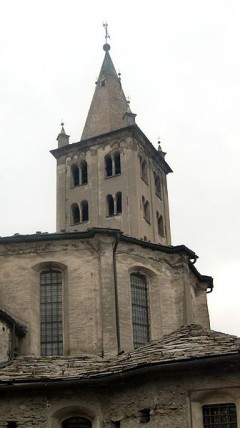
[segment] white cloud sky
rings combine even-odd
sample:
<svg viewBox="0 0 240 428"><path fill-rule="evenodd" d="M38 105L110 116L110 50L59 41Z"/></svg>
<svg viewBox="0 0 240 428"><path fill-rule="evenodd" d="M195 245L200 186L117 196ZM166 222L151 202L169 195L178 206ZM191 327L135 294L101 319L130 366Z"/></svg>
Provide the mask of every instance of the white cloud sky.
<svg viewBox="0 0 240 428"><path fill-rule="evenodd" d="M155 145L160 135L163 149L168 153L166 159L175 172L169 178L169 190L173 244L185 243L200 256L197 266L201 273L214 276L215 288L209 299L212 328L240 335L240 312L238 308L240 271L239 260L240 158L240 21L240 4L238 0L127 0L116 1L42 0L11 0L3 3L1 9L0 44L0 118L1 140L0 173L1 206L0 217L0 236L16 233L32 233L38 230L55 231L55 160L48 151L55 147L62 117L72 142L79 141L94 89L94 84L103 59L104 30L101 23L107 19L109 25L111 55L116 68L121 71L124 91L131 99L131 108L137 115L137 123Z"/></svg>

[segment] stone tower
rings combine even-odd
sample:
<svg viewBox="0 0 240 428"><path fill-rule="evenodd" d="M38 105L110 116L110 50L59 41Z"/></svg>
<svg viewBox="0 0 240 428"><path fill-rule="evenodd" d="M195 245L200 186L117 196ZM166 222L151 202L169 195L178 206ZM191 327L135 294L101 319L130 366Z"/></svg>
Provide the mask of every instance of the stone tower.
<svg viewBox="0 0 240 428"><path fill-rule="evenodd" d="M61 131L57 138L59 147L51 152L57 160L57 231L83 231L92 227L119 229L129 236L165 245L170 245L171 241L168 196L166 175L172 170L164 159L164 154L159 147L157 151L135 122L135 114L131 112L129 105L122 88L120 75L117 74L109 54L110 46L106 43L104 47L105 55L97 82L95 91L80 142L69 144L69 137L62 126Z"/></svg>

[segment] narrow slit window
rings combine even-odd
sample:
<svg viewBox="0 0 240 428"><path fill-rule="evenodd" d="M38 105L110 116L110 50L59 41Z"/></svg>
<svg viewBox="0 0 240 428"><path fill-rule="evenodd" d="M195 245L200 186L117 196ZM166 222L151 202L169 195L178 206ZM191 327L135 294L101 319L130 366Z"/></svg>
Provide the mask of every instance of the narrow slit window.
<svg viewBox="0 0 240 428"><path fill-rule="evenodd" d="M140 274L130 274L131 293L132 313L133 341L134 347L136 348L145 344L149 342L149 328L148 305L147 286L147 282L146 277Z"/></svg>
<svg viewBox="0 0 240 428"><path fill-rule="evenodd" d="M79 177L80 179L79 174L79 169L78 165L74 164L74 166L73 164L71 168L72 176L72 183L74 187L79 185L80 184Z"/></svg>
<svg viewBox="0 0 240 428"><path fill-rule="evenodd" d="M88 183L88 168L87 163L85 160L81 162L81 184L83 185Z"/></svg>
<svg viewBox="0 0 240 428"><path fill-rule="evenodd" d="M158 211L157 214L157 218L158 230L158 234L162 236L164 236L164 226L163 219L162 215L159 215Z"/></svg>
<svg viewBox="0 0 240 428"><path fill-rule="evenodd" d="M114 214L114 201L113 196L109 194L106 199L107 201L107 216L113 216Z"/></svg>
<svg viewBox="0 0 240 428"><path fill-rule="evenodd" d="M143 160L141 164L141 178L146 182L144 183L148 184L148 175L147 164L145 160Z"/></svg>
<svg viewBox="0 0 240 428"><path fill-rule="evenodd" d="M118 152L117 151L114 155L115 170L115 174L118 175L122 174L121 173L121 164L120 153Z"/></svg>
<svg viewBox="0 0 240 428"><path fill-rule="evenodd" d="M105 158L105 165L106 177L108 177L112 176L113 171L112 170L112 159L110 155L107 155Z"/></svg>
<svg viewBox="0 0 240 428"><path fill-rule="evenodd" d="M83 201L81 205L82 211L82 222L87 222L89 219L89 214L88 203L87 201Z"/></svg>
<svg viewBox="0 0 240 428"><path fill-rule="evenodd" d="M147 222L150 223L150 205L148 201L147 200L144 204L144 217Z"/></svg>
<svg viewBox="0 0 240 428"><path fill-rule="evenodd" d="M122 213L122 194L123 193L119 192L116 195L116 213L118 214Z"/></svg>
<svg viewBox="0 0 240 428"><path fill-rule="evenodd" d="M71 215L72 213L72 225L75 225L80 223L80 212L78 204L74 203L76 204L72 204L71 211L72 211Z"/></svg>
<svg viewBox="0 0 240 428"><path fill-rule="evenodd" d="M40 307L41 329L41 355L50 356L63 354L63 340L62 317L62 273L58 271L50 270L40 274Z"/></svg>
<svg viewBox="0 0 240 428"><path fill-rule="evenodd" d="M161 181L159 176L155 175L155 192L161 199L162 194L161 196Z"/></svg>

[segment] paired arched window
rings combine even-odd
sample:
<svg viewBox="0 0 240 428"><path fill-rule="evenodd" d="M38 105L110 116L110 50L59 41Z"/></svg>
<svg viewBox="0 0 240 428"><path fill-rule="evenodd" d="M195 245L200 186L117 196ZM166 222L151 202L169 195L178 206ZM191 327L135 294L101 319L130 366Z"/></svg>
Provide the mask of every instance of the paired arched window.
<svg viewBox="0 0 240 428"><path fill-rule="evenodd" d="M84 160L78 165L79 164L74 164L71 166L72 184L73 187L80 185L83 185L88 183L88 166L86 161Z"/></svg>
<svg viewBox="0 0 240 428"><path fill-rule="evenodd" d="M88 201L85 200L80 203L80 207L77 203L73 203L71 206L71 224L74 225L85 222L89 221L89 214Z"/></svg>
<svg viewBox="0 0 240 428"><path fill-rule="evenodd" d="M160 175L157 175L154 171L154 175L155 189L155 193L161 198L162 198L162 194L161 181Z"/></svg>
<svg viewBox="0 0 240 428"><path fill-rule="evenodd" d="M163 219L162 215L159 214L159 212L157 212L157 218L158 234L162 236L166 235L164 233L164 226Z"/></svg>
<svg viewBox="0 0 240 428"><path fill-rule="evenodd" d="M107 216L109 217L123 213L122 212L122 193L120 192L118 192L114 195L116 196L111 196L113 195L109 194L106 196L106 200Z"/></svg>
<svg viewBox="0 0 240 428"><path fill-rule="evenodd" d="M134 273L130 275L131 295L132 316L133 338L133 343L135 348L143 345L149 342L149 317L148 298L147 281L145 276L139 273Z"/></svg>
<svg viewBox="0 0 240 428"><path fill-rule="evenodd" d="M63 354L63 336L62 313L62 274L60 271L52 270L41 272L40 277L40 332L41 355L50 356Z"/></svg>
<svg viewBox="0 0 240 428"><path fill-rule="evenodd" d="M62 423L62 428L92 428L92 424L91 421L83 417L71 417L67 419Z"/></svg>
<svg viewBox="0 0 240 428"><path fill-rule="evenodd" d="M148 201L146 200L145 199L143 195L142 200L143 216L148 223L150 223L150 205Z"/></svg>
<svg viewBox="0 0 240 428"><path fill-rule="evenodd" d="M142 159L142 157L140 157L140 164L141 178L146 182L144 183L148 184L148 171L147 164L146 160Z"/></svg>
<svg viewBox="0 0 240 428"><path fill-rule="evenodd" d="M110 177L121 174L121 161L120 152L117 151L112 154L109 154L105 156L105 171L106 177Z"/></svg>

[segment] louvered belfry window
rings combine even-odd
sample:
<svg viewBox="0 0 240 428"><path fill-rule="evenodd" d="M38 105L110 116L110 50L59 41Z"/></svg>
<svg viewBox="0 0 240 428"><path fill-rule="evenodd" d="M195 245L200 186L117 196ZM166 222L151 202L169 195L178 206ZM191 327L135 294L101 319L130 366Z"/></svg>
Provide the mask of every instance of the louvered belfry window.
<svg viewBox="0 0 240 428"><path fill-rule="evenodd" d="M58 271L50 270L41 273L40 278L40 302L41 324L41 355L63 355L63 342L62 319L62 273Z"/></svg>
<svg viewBox="0 0 240 428"><path fill-rule="evenodd" d="M236 407L234 403L225 403L221 404L203 405L203 428L237 428L237 420Z"/></svg>
<svg viewBox="0 0 240 428"><path fill-rule="evenodd" d="M132 313L133 337L133 343L135 348L143 345L149 342L149 325L148 306L147 283L146 277L140 274L134 274L136 273L130 275L131 289Z"/></svg>

